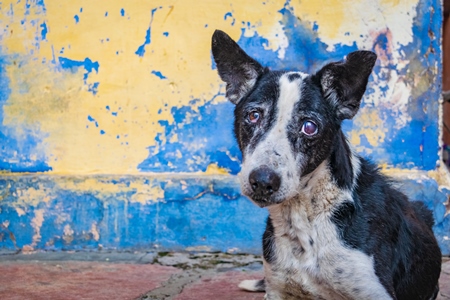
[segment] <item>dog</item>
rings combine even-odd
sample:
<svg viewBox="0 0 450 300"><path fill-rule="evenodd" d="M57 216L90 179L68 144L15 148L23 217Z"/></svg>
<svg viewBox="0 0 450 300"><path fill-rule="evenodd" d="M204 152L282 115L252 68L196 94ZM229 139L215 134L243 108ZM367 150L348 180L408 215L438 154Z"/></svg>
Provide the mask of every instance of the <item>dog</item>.
<svg viewBox="0 0 450 300"><path fill-rule="evenodd" d="M242 193L260 207L267 207L269 214L262 242L265 279L258 281L244 280L239 287L251 291L265 291L265 299L368 299L427 300L436 298L439 290L438 282L441 266L441 253L432 229L434 222L431 211L421 202L409 202L406 196L395 187L393 181L381 174L376 166L353 151L341 129L341 121L355 117L376 60L376 54L369 51L356 51L348 54L344 61L329 63L312 75L296 71L273 71L266 68L248 55L224 31L216 30L212 37L212 53L220 77L226 84L226 98L234 104L234 132L243 158L240 179Z"/></svg>

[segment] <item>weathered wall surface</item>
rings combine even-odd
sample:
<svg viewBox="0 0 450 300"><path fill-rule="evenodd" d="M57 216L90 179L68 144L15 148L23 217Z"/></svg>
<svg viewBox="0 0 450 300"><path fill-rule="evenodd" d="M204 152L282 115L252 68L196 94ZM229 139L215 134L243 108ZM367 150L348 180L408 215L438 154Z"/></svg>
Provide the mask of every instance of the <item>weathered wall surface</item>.
<svg viewBox="0 0 450 300"><path fill-rule="evenodd" d="M0 249L55 249L140 248L225 250L258 252L265 213L240 196L235 176L239 171L240 154L231 131L233 106L224 99L224 87L216 73L210 52L210 37L216 28L226 31L252 56L268 67L313 72L330 60L339 60L355 49L374 50L379 57L359 114L343 126L357 152L370 157L394 175L411 178L405 185L412 198L425 201L434 211L437 222L435 229L444 252L449 253L447 205L447 190L442 186L445 176L433 176L439 172L439 108L441 73L441 4L438 0L276 1L99 1L16 0L0 2L0 166L3 173L0 180Z"/></svg>

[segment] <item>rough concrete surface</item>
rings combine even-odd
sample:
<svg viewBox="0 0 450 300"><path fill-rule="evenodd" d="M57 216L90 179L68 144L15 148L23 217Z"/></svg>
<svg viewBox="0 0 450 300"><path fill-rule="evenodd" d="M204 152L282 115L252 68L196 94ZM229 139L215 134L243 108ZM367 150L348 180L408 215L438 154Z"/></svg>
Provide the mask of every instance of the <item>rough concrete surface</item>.
<svg viewBox="0 0 450 300"><path fill-rule="evenodd" d="M263 277L262 262L259 256L249 255L235 255L220 253L165 253L119 252L37 252L25 254L0 253L0 299L101 299L133 299L142 300L147 299L176 300L218 300L235 299L252 300L263 299L264 293L250 293L239 290L236 284L245 279L258 279ZM439 300L450 299L450 261L444 260L440 281L441 289Z"/></svg>

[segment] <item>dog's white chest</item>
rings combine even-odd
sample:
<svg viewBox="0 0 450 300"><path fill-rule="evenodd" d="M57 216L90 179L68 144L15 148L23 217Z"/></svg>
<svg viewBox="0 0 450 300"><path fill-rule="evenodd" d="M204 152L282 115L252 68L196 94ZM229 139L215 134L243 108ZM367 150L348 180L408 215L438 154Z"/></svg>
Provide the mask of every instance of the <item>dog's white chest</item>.
<svg viewBox="0 0 450 300"><path fill-rule="evenodd" d="M276 263L269 267L270 278L267 278L269 285L276 286L279 290L284 291L283 299L289 299L289 296L316 299L346 299L334 291L333 287L328 284L329 280L333 275L334 269L338 268L339 254L343 252L342 246L337 243L335 231L333 228L327 228L324 224L306 223L299 223L294 217L290 228L275 228L275 251Z"/></svg>
<svg viewBox="0 0 450 300"><path fill-rule="evenodd" d="M327 216L319 216L313 220L308 221L306 213L301 212L290 214L288 218L272 219L275 231L274 262L265 266L265 273L268 287L267 292L267 299L391 299L375 274L372 258L360 251L348 248L340 240L335 226Z"/></svg>

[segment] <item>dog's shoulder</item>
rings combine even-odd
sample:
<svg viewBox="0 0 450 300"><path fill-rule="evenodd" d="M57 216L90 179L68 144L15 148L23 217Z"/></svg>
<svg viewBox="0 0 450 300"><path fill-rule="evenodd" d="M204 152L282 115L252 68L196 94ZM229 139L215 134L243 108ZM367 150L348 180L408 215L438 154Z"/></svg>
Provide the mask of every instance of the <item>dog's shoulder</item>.
<svg viewBox="0 0 450 300"><path fill-rule="evenodd" d="M346 246L360 251L374 258L376 272L382 284L389 289L389 282L396 282L395 289L397 295L411 295L411 300L421 293L426 295L430 291L422 291L420 286L431 286L425 282L427 277L423 275L417 270L424 267L424 259L428 265L436 265L432 269L435 274L431 274L430 279L439 275L440 251L432 231L433 221L432 213L421 201L410 201L406 195L398 188L399 184L391 178L382 174L377 166L365 159L360 158L360 171L356 179L356 184L352 192L353 202L345 202L338 206L333 213L332 220L342 241ZM407 284L406 281L416 281L415 285ZM423 253L427 253L426 257Z"/></svg>
<svg viewBox="0 0 450 300"><path fill-rule="evenodd" d="M356 177L355 185L352 191L352 201L344 202L335 208L331 218L339 230L341 236L349 246L363 250L375 247L372 243L377 243L386 242L386 237L397 237L392 242L402 237L402 233L417 230L426 229L431 229L433 222L433 218L430 210L421 202L411 202L405 194L397 187L398 183L391 178L382 174L377 166L364 158L358 157L359 163L359 171ZM366 239L368 235L372 236L369 243Z"/></svg>

